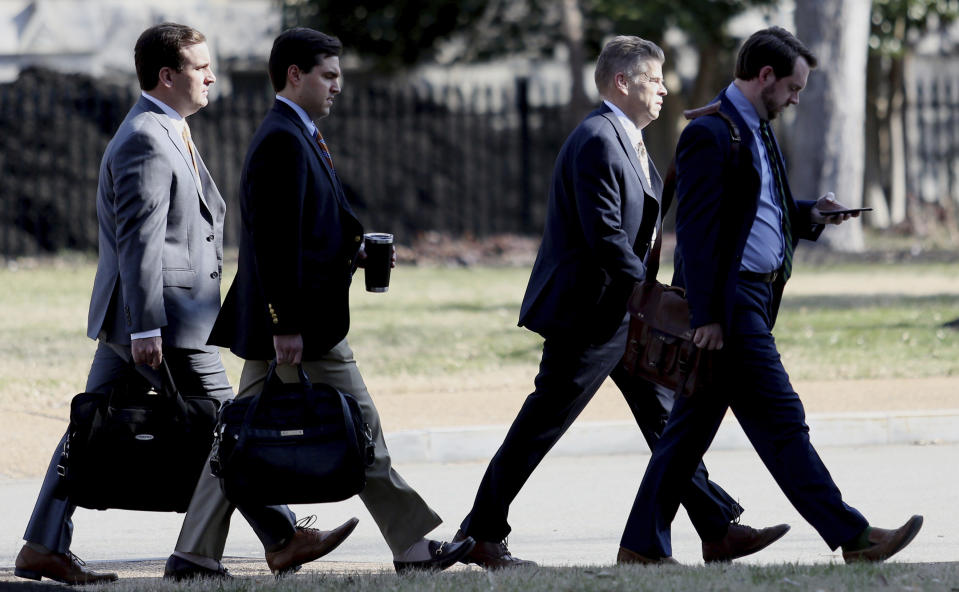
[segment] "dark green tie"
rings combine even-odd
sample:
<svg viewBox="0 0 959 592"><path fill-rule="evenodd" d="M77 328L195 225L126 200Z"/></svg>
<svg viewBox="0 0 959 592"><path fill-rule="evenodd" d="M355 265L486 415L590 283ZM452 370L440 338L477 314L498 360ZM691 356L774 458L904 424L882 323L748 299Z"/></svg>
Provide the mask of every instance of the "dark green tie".
<svg viewBox="0 0 959 592"><path fill-rule="evenodd" d="M783 279L788 280L791 274L793 253L794 249L791 230L791 224L789 210L785 188L785 167L781 160L779 151L774 138L768 121L762 119L759 127L774 179L782 212L782 227L784 242Z"/></svg>

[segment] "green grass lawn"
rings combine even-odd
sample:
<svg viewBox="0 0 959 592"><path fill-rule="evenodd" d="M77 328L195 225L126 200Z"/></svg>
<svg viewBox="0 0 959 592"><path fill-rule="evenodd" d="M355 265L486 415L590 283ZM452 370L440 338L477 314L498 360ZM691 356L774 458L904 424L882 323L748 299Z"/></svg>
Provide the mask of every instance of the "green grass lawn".
<svg viewBox="0 0 959 592"><path fill-rule="evenodd" d="M129 592L144 590L188 590L196 592L242 592L252 590L287 592L329 591L370 592L390 591L397 592L480 592L503 591L544 592L671 592L833 591L901 590L954 592L959 584L959 562L934 564L889 564L848 566L841 564L752 566L740 564L690 567L686 566L652 567L633 566L537 568L488 572L474 570L432 574L416 574L399 577L391 572L365 573L302 574L277 581L268 576L238 578L225 583L202 582L189 584L140 579L124 579L106 586L91 586L84 589Z"/></svg>
<svg viewBox="0 0 959 592"><path fill-rule="evenodd" d="M953 376L959 373L959 333L942 325L959 317L959 293L955 280L959 266L939 264L921 265L860 264L853 267L800 267L789 285L775 333L787 367L793 379ZM394 271L390 292L383 294L366 293L360 279L353 287L351 342L367 374L383 378L430 377L447 381L452 389L480 374L518 368L530 376L535 375L542 339L515 324L529 272L526 267L400 267ZM0 270L0 391L9 405L28 400L32 408L65 404L65 393L81 391L95 344L85 337L86 313L96 263L91 258L63 257L29 267L9 265ZM223 356L232 380L237 380L241 363L230 354ZM225 274L224 294L235 270L229 267Z"/></svg>

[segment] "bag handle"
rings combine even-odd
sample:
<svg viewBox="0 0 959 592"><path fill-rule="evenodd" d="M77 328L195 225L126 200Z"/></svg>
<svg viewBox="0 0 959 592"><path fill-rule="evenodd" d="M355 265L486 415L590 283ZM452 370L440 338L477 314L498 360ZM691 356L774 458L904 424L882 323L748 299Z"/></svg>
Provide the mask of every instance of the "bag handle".
<svg viewBox="0 0 959 592"><path fill-rule="evenodd" d="M276 371L278 362L275 357L270 363L267 374L264 380L264 385L261 391L253 396L247 409L239 432L237 435L237 441L235 449L240 449L246 440L257 410L264 397L269 397L272 391L281 389L283 384ZM299 381L302 386L307 389L312 389L312 383L307 373L302 364L297 364L297 368Z"/></svg>
<svg viewBox="0 0 959 592"><path fill-rule="evenodd" d="M170 369L165 358L162 358L160 365L160 386L159 395L167 398L169 402L179 413L179 417L184 418L188 416L188 408L186 403L176 386Z"/></svg>
<svg viewBox="0 0 959 592"><path fill-rule="evenodd" d="M170 369L164 357L156 371L159 379L158 384L154 384L148 377L147 382L149 386L156 389L158 399L171 407L176 413L176 417L185 418L188 416L189 410L185 400L179 392L177 388ZM105 401L105 407L101 407L106 413L114 405L114 401L117 394L117 388L113 387L107 395Z"/></svg>

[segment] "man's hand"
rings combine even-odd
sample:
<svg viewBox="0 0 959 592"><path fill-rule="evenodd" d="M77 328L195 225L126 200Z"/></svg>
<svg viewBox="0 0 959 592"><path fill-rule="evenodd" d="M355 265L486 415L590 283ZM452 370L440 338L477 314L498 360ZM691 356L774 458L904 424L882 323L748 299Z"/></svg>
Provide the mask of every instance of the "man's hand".
<svg viewBox="0 0 959 592"><path fill-rule="evenodd" d="M357 254L357 267L361 268L365 268L365 262L367 258L367 254L365 250L365 245L360 247L360 248ZM397 258L395 246L393 245L391 255L391 263L390 265L391 269L396 267Z"/></svg>
<svg viewBox="0 0 959 592"><path fill-rule="evenodd" d="M131 340L131 347L132 357L135 364L144 364L149 366L154 369L158 368L162 360L162 340L161 336L143 338Z"/></svg>
<svg viewBox="0 0 959 592"><path fill-rule="evenodd" d="M721 327L719 323L712 323L694 329L693 341L695 345L701 349L712 350L717 350L723 348L723 337Z"/></svg>
<svg viewBox="0 0 959 592"><path fill-rule="evenodd" d="M277 358L277 364L282 365L286 364L293 365L300 364L302 360L303 344L302 334L294 334L292 335L274 335L273 340Z"/></svg>
<svg viewBox="0 0 959 592"><path fill-rule="evenodd" d="M825 216L821 213L831 210L838 210L847 209L847 207L835 200L835 196L832 192L828 192L818 199L812 210L811 215L812 222L819 224L833 224L838 225L852 217L858 217L861 212L850 213L838 215Z"/></svg>

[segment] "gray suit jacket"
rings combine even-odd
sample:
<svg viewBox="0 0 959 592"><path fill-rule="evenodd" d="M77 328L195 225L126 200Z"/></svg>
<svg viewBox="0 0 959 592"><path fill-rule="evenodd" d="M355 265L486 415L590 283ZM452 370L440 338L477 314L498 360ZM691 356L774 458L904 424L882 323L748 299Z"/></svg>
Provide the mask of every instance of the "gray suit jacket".
<svg viewBox="0 0 959 592"><path fill-rule="evenodd" d="M211 350L205 343L219 310L222 263L222 235L225 204L202 160L197 156L200 181L194 173L191 157L175 127L155 104L142 96L126 117L106 149L100 166L97 202L99 229L99 258L88 317L88 337L118 344L129 344L130 334L161 327L164 347Z"/></svg>
<svg viewBox="0 0 959 592"><path fill-rule="evenodd" d="M521 309L519 324L548 337L561 336L599 343L609 339L625 317L627 300L635 282L645 278L644 258L647 253L651 234L658 222L662 180L649 159L651 184L645 180L636 152L619 120L605 104L588 116L569 136L558 155L552 178L544 234L531 275Z"/></svg>

